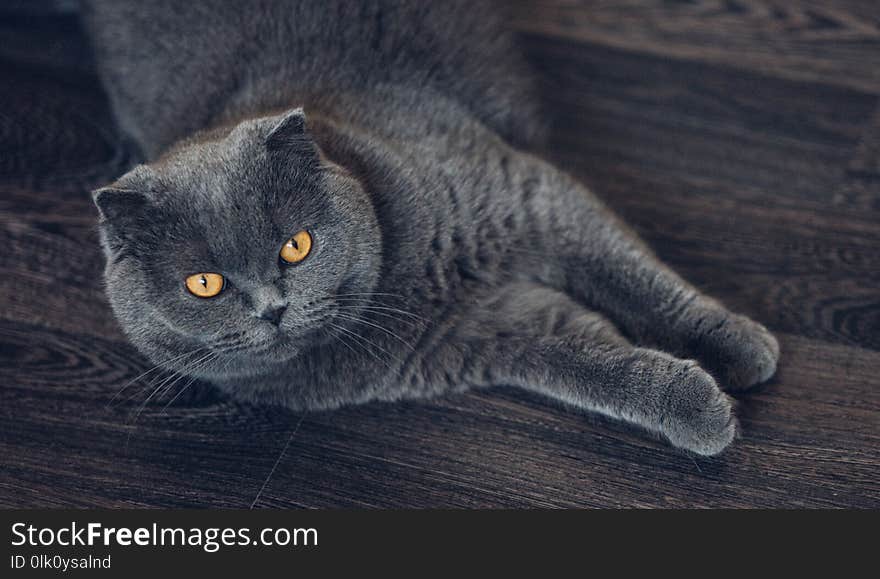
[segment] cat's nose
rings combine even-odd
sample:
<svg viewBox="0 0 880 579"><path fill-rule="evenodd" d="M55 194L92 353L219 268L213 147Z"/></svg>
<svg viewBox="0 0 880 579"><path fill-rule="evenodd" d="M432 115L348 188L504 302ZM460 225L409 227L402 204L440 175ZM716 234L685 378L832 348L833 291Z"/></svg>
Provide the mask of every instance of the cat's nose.
<svg viewBox="0 0 880 579"><path fill-rule="evenodd" d="M268 321L277 326L280 322L283 315L287 308L285 304L280 306L270 306L262 310L257 317L260 319Z"/></svg>

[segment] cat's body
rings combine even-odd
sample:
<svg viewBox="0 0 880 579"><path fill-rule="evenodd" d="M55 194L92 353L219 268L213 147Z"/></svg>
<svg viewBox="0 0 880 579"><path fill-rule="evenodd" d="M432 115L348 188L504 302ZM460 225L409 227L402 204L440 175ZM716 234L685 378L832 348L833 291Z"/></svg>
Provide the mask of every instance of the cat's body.
<svg viewBox="0 0 880 579"><path fill-rule="evenodd" d="M487 2L463 0L424 2L408 0L324 0L317 2L253 0L245 7L220 0L189 2L160 0L147 4L127 1L85 0L85 19L116 116L124 130L152 157L179 140L211 125L288 108L296 102L308 112L330 109L339 120L349 120L372 131L387 131L389 122L414 132L425 127L397 121L404 112L420 115L425 125L445 122L443 107L435 107L425 98L435 93L452 98L505 137L523 142L539 130L540 123L527 74L495 8ZM383 103L388 88L395 88L402 98Z"/></svg>
<svg viewBox="0 0 880 579"><path fill-rule="evenodd" d="M370 401L426 397L465 388L498 385L520 386L660 432L678 446L703 454L718 453L736 432L729 400L700 365L653 348L700 359L725 387L746 388L774 373L779 348L767 331L699 293L664 266L581 185L547 163L513 147L541 131L526 76L492 8L467 2L383 2L257 2L240 15L224 3L182 3L176 11L163 4L92 3L87 19L117 118L151 161L96 195L106 252L108 292L118 318L134 343L157 363L206 379L238 398L306 410ZM222 272L229 284L216 298L202 299L185 293L182 277L198 271ZM278 261L278 248L300 228L314 234L315 250L293 267ZM281 312L272 322L263 313L270 310Z"/></svg>

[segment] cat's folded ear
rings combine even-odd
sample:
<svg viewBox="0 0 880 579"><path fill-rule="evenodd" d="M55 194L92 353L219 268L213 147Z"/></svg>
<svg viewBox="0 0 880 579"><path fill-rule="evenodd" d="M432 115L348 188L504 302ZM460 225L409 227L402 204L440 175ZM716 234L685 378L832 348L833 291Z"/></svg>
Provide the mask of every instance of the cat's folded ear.
<svg viewBox="0 0 880 579"><path fill-rule="evenodd" d="M116 186L109 186L92 191L93 200L99 211L102 222L114 223L143 213L149 204L147 196L141 192L117 188Z"/></svg>
<svg viewBox="0 0 880 579"><path fill-rule="evenodd" d="M102 222L114 223L140 216L152 206L151 200L148 193L153 172L147 166L138 166L109 186L98 189L92 192L92 198L99 211Z"/></svg>
<svg viewBox="0 0 880 579"><path fill-rule="evenodd" d="M266 138L266 145L269 150L277 150L294 149L305 151L313 149L314 145L308 134L306 116L304 110L300 107L273 118L274 123Z"/></svg>

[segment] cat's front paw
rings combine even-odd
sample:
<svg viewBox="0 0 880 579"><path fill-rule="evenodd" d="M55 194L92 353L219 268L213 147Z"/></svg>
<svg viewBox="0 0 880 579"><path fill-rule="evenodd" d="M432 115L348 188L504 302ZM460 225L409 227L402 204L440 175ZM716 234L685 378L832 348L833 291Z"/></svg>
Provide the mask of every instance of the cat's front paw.
<svg viewBox="0 0 880 579"><path fill-rule="evenodd" d="M733 414L731 399L720 390L714 379L694 362L686 362L687 367L680 377L668 390L667 411L661 423L661 431L673 445L697 454L709 456L719 454L733 441L737 428L737 422Z"/></svg>
<svg viewBox="0 0 880 579"><path fill-rule="evenodd" d="M725 389L734 391L747 389L768 380L775 374L780 352L779 345L775 337L762 325L744 316L728 315L701 338L699 356L709 370L719 378L719 382Z"/></svg>

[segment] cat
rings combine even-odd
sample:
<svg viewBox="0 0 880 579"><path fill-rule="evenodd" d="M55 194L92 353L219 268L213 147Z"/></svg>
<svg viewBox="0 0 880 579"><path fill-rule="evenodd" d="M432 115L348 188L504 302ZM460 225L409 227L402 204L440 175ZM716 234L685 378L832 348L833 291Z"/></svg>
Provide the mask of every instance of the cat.
<svg viewBox="0 0 880 579"><path fill-rule="evenodd" d="M118 125L143 154L145 162L94 194L106 264L106 291L117 319L134 345L156 364L211 383L236 399L306 411L377 401L418 399L489 386L518 387L634 424L666 438L676 447L701 455L715 455L729 446L738 429L729 394L766 381L775 373L780 346L767 329L701 293L664 264L581 183L524 148L542 137L541 115L532 79L496 6L470 1L419 2L404 0L256 2L91 0L85 3L83 18Z"/></svg>

